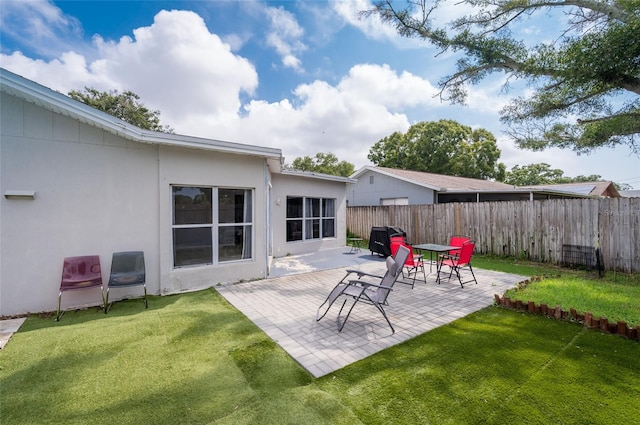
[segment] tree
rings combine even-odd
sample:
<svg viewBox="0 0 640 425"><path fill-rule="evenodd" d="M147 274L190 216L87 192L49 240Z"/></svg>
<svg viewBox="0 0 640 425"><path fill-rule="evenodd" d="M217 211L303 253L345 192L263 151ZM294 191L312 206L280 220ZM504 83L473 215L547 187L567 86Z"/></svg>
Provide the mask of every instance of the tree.
<svg viewBox="0 0 640 425"><path fill-rule="evenodd" d="M138 95L130 91L119 93L116 89L109 92L100 92L93 88L85 87L83 91L72 91L67 94L72 98L143 129L169 133L173 133L173 129L168 126L164 126L160 124L159 111L151 111L142 104Z"/></svg>
<svg viewBox="0 0 640 425"><path fill-rule="evenodd" d="M587 153L604 146L627 145L639 155L640 108L640 0L462 0L473 12L447 26L437 28L436 11L445 4L452 5L453 0L408 0L406 8L395 8L393 0L380 0L372 10L361 12L365 17L376 13L385 22L393 24L402 36L419 38L428 41L441 50L464 53L457 65L457 72L440 80L441 98L464 104L467 84L475 84L493 73L504 73L508 81L519 78L528 80L534 90L533 96L515 98L502 112L502 118L517 146L539 151L547 147L571 148L579 153ZM539 13L543 20L552 9L564 12L569 17L566 28L560 28L559 34L545 34L550 41L530 46L513 37L511 30L522 24L529 17Z"/></svg>
<svg viewBox="0 0 640 425"><path fill-rule="evenodd" d="M597 175L570 177L564 176L564 172L559 169L552 169L550 165L546 163L536 163L523 166L517 165L507 172L503 183L511 184L517 186L528 186L550 184L575 183L582 182L592 182L601 180L601 176Z"/></svg>
<svg viewBox="0 0 640 425"><path fill-rule="evenodd" d="M506 168L503 164L497 162L501 153L497 146L495 137L488 131L484 129L473 130L469 127L452 120L442 120L435 122L422 122L412 125L405 134L396 132L378 141L371 147L368 157L375 165L385 167L396 168L483 179L503 179Z"/></svg>
<svg viewBox="0 0 640 425"><path fill-rule="evenodd" d="M297 169L297 170L314 172L345 177L347 177L354 173L355 169L354 165L346 161L339 161L335 155L331 153L317 153L314 158L308 156L295 158L290 168Z"/></svg>

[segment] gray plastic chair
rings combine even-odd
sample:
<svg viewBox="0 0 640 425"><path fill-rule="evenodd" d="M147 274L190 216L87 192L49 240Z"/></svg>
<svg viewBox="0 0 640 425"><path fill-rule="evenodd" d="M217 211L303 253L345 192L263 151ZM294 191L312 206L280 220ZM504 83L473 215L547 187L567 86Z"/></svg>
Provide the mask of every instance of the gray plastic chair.
<svg viewBox="0 0 640 425"><path fill-rule="evenodd" d="M146 277L144 255L143 251L130 251L128 252L119 252L113 253L112 260L110 277L107 286L106 297L103 301L105 314L107 314L113 303L109 304L109 292L111 288L118 288L142 285L144 289L144 294L143 299L145 308L148 308L147 292L146 287Z"/></svg>
<svg viewBox="0 0 640 425"><path fill-rule="evenodd" d="M386 257L386 264L387 270L384 276L379 276L356 270L348 270L344 278L335 286L326 299L319 307L316 316L316 321L321 320L327 313L336 300L343 296L344 300L337 317L339 333L342 330L356 304L361 302L372 305L381 313L390 327L393 333L396 332L387 316L383 306L387 305L387 298L401 273L402 268L410 252L406 247L400 246L395 257ZM354 300L342 322L339 320L346 303L350 299ZM347 280L347 278L355 273L358 277L357 280ZM379 283L371 283L375 279ZM322 311L325 304L327 306L322 313ZM361 280L366 277L369 280Z"/></svg>

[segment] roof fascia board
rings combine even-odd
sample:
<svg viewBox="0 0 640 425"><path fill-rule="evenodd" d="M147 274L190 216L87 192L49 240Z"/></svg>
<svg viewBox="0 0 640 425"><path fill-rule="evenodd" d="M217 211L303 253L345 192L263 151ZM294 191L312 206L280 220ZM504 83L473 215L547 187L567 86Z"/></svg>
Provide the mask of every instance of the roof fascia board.
<svg viewBox="0 0 640 425"><path fill-rule="evenodd" d="M516 194L531 193L544 194L557 195L568 196L578 198L593 198L593 195L588 195L580 194L572 192L567 192L558 190L540 189L492 189L474 190L456 189L446 191L447 194L464 194L487 193L507 193Z"/></svg>

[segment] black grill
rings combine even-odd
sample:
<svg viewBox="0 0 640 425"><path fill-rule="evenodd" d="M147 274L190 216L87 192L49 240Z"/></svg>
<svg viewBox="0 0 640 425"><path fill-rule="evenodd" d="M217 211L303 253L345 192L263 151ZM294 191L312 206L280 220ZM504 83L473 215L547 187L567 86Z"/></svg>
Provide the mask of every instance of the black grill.
<svg viewBox="0 0 640 425"><path fill-rule="evenodd" d="M372 227L369 239L369 249L371 254L376 253L385 257L391 256L391 248L390 237L393 236L399 235L406 239L406 233L400 227L386 226L376 226Z"/></svg>

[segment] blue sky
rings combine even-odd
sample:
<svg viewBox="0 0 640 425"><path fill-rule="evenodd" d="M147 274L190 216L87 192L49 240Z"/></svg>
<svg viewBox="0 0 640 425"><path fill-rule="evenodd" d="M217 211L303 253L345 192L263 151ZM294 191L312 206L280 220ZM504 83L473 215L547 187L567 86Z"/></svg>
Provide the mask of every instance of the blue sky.
<svg viewBox="0 0 640 425"><path fill-rule="evenodd" d="M0 1L0 66L63 93L89 86L101 90L130 90L138 94L145 106L161 112L161 122L172 127L177 133L282 149L287 163L299 156L330 152L358 167L370 164L367 155L372 144L395 131L404 131L415 122L451 119L474 128L485 128L494 134L502 151L501 161L509 167L544 162L563 170L567 176L599 174L603 178L640 188L640 159L624 147L599 150L590 155L579 156L568 150L549 149L543 152L518 151L503 132L498 113L502 106L527 87L517 82L507 94L502 91L502 76L494 76L469 89L467 106L453 106L436 98L438 79L454 71L456 57L450 54L436 56L437 51L419 41L400 38L393 29L373 18L359 19L358 12L371 6L368 0L327 2L321 1L173 1ZM562 28L561 17L551 19L534 16L517 27L530 43L549 36L549 27ZM464 11L460 6L443 10L438 18L445 22Z"/></svg>

